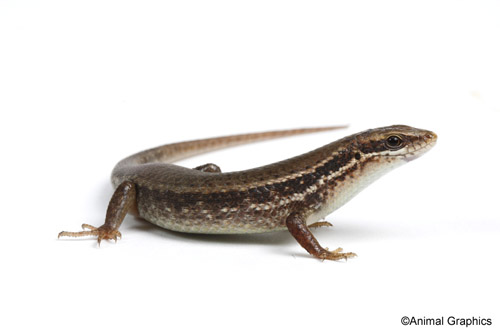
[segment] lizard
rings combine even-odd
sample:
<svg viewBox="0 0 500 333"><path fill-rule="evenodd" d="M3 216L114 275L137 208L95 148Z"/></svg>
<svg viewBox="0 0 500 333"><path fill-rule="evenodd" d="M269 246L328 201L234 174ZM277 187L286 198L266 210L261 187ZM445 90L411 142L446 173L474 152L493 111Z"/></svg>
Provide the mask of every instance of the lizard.
<svg viewBox="0 0 500 333"><path fill-rule="evenodd" d="M435 145L438 136L433 132L404 125L394 125L367 130L351 135L304 154L271 164L242 171L222 172L219 166L212 163L202 165L193 169L180 166L172 163L189 157L233 146L288 136L336 129L342 126L297 129L235 135L169 144L143 151L121 160L112 171L111 180L115 189L108 206L104 224L98 228L84 223L80 232L60 232L58 237L96 236L99 244L101 240L122 238L119 228L127 213L144 219L163 228L178 232L212 234L230 234L257 233L287 230L306 251L316 258L330 260L348 259L357 256L351 252L343 252L342 248L331 251L321 246L310 228L332 225L321 220L347 202L364 188L391 170L421 156Z"/></svg>

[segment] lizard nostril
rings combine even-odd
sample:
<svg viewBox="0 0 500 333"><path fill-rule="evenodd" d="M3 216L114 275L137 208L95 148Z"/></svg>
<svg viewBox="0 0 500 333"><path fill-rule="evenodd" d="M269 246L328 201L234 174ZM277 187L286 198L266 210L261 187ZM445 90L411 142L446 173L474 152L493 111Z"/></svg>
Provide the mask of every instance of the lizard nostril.
<svg viewBox="0 0 500 333"><path fill-rule="evenodd" d="M429 133L428 133L424 135L424 139L427 141L431 141L436 139L437 137L437 135L431 132Z"/></svg>

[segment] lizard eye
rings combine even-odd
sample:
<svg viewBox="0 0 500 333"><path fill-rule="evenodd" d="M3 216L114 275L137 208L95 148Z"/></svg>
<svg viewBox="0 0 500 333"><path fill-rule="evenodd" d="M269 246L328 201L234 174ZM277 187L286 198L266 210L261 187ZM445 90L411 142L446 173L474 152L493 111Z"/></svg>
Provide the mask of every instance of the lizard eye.
<svg viewBox="0 0 500 333"><path fill-rule="evenodd" d="M390 149L396 149L400 148L403 144L403 140L398 136L394 135L390 135L386 140L386 146Z"/></svg>

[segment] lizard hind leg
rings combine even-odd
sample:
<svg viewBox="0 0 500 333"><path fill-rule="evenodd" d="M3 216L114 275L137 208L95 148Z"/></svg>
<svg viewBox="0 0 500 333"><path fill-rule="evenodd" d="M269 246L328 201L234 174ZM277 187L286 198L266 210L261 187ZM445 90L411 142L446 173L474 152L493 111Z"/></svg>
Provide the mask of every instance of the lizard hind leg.
<svg viewBox="0 0 500 333"><path fill-rule="evenodd" d="M99 227L95 227L84 223L82 226L83 231L77 232L71 232L63 231L59 233L58 238L63 237L72 237L97 236L97 240L99 244L104 239L112 239L116 242L118 238L121 238L121 234L118 230L123 220L128 212L133 211L136 207L136 194L135 185L129 181L125 181L117 187L111 199L107 209L105 223Z"/></svg>
<svg viewBox="0 0 500 333"><path fill-rule="evenodd" d="M211 163L208 163L194 168L194 170L198 170L204 172L217 173L221 173L221 171L220 167L215 164Z"/></svg>
<svg viewBox="0 0 500 333"><path fill-rule="evenodd" d="M303 217L299 214L294 213L289 216L286 221L286 225L291 234L304 249L318 259L334 260L347 259L357 256L355 253L349 252L344 253L342 248L339 248L333 251L329 251L328 249L321 246L309 229Z"/></svg>

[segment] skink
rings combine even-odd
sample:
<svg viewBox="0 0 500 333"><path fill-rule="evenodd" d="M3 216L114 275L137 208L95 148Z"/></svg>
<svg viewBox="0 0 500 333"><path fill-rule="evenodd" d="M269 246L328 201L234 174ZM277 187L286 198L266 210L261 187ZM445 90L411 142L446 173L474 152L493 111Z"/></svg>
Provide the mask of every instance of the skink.
<svg viewBox="0 0 500 333"><path fill-rule="evenodd" d="M116 239L122 236L118 230L127 212L167 229L180 232L212 234L257 233L281 230L288 230L301 246L316 258L332 260L347 259L356 255L351 252L345 252L340 248L330 251L322 247L311 232L309 228L332 225L321 220L342 205L383 174L420 156L434 146L438 137L433 132L402 125L393 125L369 130L351 135L312 151L283 161L252 169L234 172L222 172L217 165L210 163L191 169L171 164L184 158L232 146L275 138L335 129L339 127L312 128L237 135L169 144L141 152L124 159L117 164L112 172L112 182L115 190L108 207L104 224L97 228L85 223L81 232L61 232L58 236L96 236L99 243L104 239Z"/></svg>

